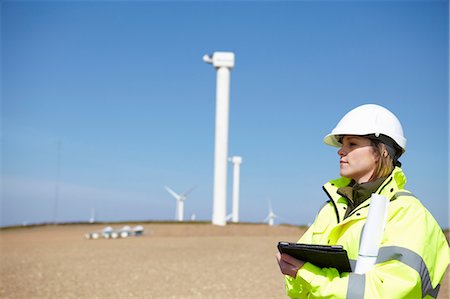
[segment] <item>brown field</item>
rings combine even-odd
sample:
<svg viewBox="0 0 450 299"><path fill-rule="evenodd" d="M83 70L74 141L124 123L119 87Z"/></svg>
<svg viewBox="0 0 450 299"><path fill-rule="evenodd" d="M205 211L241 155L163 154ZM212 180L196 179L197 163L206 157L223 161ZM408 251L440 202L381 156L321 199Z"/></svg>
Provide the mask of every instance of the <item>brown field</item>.
<svg viewBox="0 0 450 299"><path fill-rule="evenodd" d="M218 227L207 224L163 224L151 223L144 224L145 232L143 236L124 239L110 240L105 239L93 240L84 239L84 233L101 229L107 225L81 225L41 226L28 228L4 229L0 231L1 249L0 255L1 269L0 298L286 298L283 282L275 257L276 245L279 240L294 241L304 232L301 228L290 226L269 227L265 225L251 224L229 225L225 227ZM438 298L449 298L449 271L448 269ZM118 228L122 225L111 225Z"/></svg>

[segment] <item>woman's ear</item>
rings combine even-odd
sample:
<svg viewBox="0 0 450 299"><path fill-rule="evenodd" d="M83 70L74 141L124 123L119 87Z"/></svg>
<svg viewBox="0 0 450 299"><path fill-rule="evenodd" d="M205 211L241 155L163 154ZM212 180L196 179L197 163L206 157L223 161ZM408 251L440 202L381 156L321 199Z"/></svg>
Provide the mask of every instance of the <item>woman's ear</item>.
<svg viewBox="0 0 450 299"><path fill-rule="evenodd" d="M387 150L386 145L381 143L380 146L381 144L381 155L383 158L387 158L389 155L389 154Z"/></svg>

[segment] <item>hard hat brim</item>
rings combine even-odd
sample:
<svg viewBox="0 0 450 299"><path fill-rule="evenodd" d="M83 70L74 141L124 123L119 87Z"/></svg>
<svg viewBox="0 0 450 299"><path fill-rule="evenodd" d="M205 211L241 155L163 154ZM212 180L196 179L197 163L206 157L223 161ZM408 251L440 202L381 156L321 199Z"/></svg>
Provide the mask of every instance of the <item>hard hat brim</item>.
<svg viewBox="0 0 450 299"><path fill-rule="evenodd" d="M336 147L341 147L342 145L338 140L341 135L331 134L333 133L326 135L323 140L324 143L331 146Z"/></svg>

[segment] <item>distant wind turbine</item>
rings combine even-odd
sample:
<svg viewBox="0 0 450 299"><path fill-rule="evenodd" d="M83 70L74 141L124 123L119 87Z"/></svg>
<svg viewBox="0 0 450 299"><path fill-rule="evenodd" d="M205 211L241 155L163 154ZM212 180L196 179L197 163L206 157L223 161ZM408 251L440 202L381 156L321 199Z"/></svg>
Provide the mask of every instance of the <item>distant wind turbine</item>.
<svg viewBox="0 0 450 299"><path fill-rule="evenodd" d="M273 212L273 211L270 199L268 201L269 209L269 213L267 217L265 218L264 222L268 222L269 227L274 225L274 219L279 217Z"/></svg>
<svg viewBox="0 0 450 299"><path fill-rule="evenodd" d="M194 187L193 187L187 191L181 194L179 194L177 193L167 186L165 186L166 191L170 193L177 201L176 212L176 220L179 221L183 221L184 215L184 202L189 194L190 193L196 188Z"/></svg>
<svg viewBox="0 0 450 299"><path fill-rule="evenodd" d="M92 208L91 211L91 216L89 220L89 223L94 223L95 221L95 217L96 219L95 214L95 208Z"/></svg>

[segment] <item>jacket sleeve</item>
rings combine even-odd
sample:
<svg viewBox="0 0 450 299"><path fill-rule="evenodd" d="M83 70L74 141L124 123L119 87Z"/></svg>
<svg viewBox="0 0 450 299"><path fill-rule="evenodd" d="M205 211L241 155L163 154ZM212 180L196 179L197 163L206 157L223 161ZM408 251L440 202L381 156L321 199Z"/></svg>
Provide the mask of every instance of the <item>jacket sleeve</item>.
<svg viewBox="0 0 450 299"><path fill-rule="evenodd" d="M324 268L322 269L310 263L306 263L297 273L296 279L286 275L285 278L287 295L292 298L345 298L347 287L349 273L343 273L340 275L336 269L330 268ZM309 244L313 243L313 235L315 231L322 231L326 228L323 227L323 221L317 221L324 217L328 218L329 216L326 209L322 209L317 216L315 221L303 235L298 242Z"/></svg>
<svg viewBox="0 0 450 299"><path fill-rule="evenodd" d="M286 276L286 287L288 295L292 298L417 298L436 297L439 283L443 276L449 262L449 247L440 227L424 207L413 202L403 202L389 215L376 264L373 269L362 275L351 273L343 273L339 274L337 270L328 268L319 268L309 263L305 264L297 273L296 279Z"/></svg>
<svg viewBox="0 0 450 299"><path fill-rule="evenodd" d="M365 274L364 294L366 298L377 296L381 298L391 297L400 298L433 298L437 297L439 286L450 260L448 243L439 225L434 218L420 202L414 196L406 196L390 203L393 209L389 211L388 219L375 266Z"/></svg>
<svg viewBox="0 0 450 299"><path fill-rule="evenodd" d="M305 263L303 267L298 271L295 279L289 276L285 276L286 282L286 290L289 297L294 298L346 298L346 294L348 282L349 273L343 273L340 275L336 269L330 268L320 268L310 263Z"/></svg>

